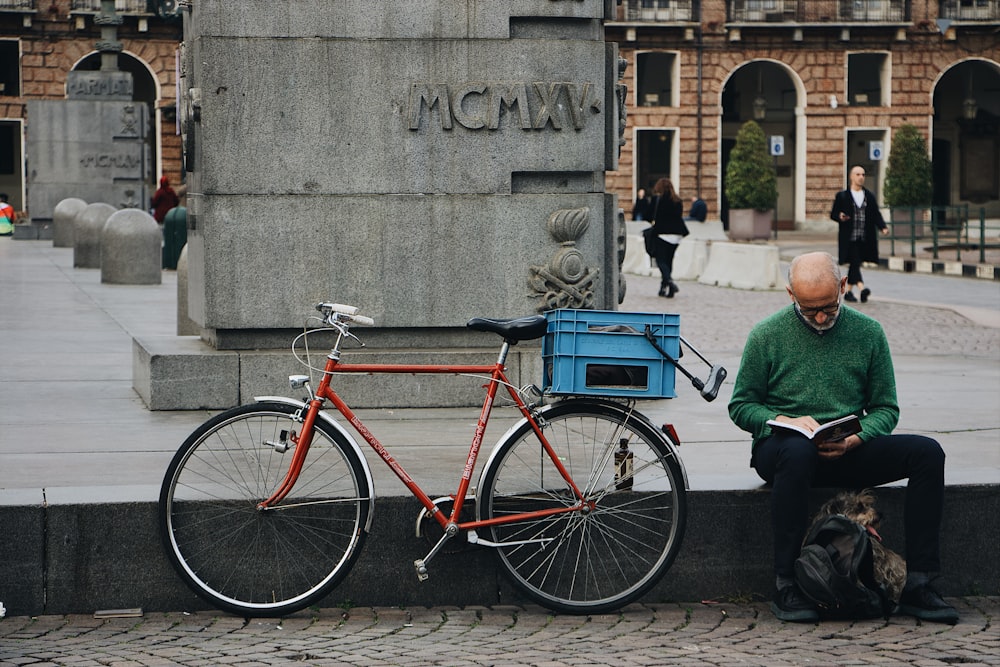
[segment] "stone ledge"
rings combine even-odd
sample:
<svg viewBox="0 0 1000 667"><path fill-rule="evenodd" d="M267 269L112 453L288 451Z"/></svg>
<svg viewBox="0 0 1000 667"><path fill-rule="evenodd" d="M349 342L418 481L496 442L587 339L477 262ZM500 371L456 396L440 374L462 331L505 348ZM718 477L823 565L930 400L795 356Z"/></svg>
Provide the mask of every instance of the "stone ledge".
<svg viewBox="0 0 1000 667"><path fill-rule="evenodd" d="M208 609L178 578L168 563L157 529L157 502L130 499L156 490L135 488L118 495L119 501L100 501L112 492L102 488L82 495L81 501L45 504L25 497L0 496L0 553L0 562L8 569L3 601L10 615L90 613L98 609L142 607L146 612ZM430 565L430 581L418 583L411 562L428 554L430 543L413 535L418 503L409 497L381 497L376 500L373 529L351 574L321 605L333 608L348 600L356 606L457 606L525 603L504 578L488 549L464 545L440 553ZM738 595L769 596L773 585L768 491L764 489L688 492L688 520L684 542L676 561L662 581L644 598L647 602L715 599ZM992 557L1000 530L1000 485L957 485L946 487L942 535L943 576L937 584L942 595L1000 595L1000 561ZM888 547L903 553L903 487L893 486L876 488L880 509L885 515L880 531ZM810 508L815 509L832 491L814 490Z"/></svg>

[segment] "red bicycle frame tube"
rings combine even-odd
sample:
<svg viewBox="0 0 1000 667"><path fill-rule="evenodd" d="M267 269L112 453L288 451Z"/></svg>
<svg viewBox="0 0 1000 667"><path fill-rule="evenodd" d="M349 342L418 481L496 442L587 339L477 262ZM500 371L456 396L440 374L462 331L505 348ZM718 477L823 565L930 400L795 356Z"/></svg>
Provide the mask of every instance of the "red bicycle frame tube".
<svg viewBox="0 0 1000 667"><path fill-rule="evenodd" d="M582 493L550 445L525 404L505 376L503 364L477 365L340 364L338 360L328 356L322 379L316 392L316 398L309 403L289 469L283 482L273 495L259 505L260 509L275 506L291 491L300 472L310 445L313 425L324 401L328 399L443 528L453 522L462 530L514 522L562 513L580 511L586 506ZM329 385L333 372L357 374L460 374L488 376L487 392L453 504L451 516L446 518L430 498ZM484 521L458 522L498 389L501 384L505 387L521 413L526 418L555 467L580 502L575 506L513 515Z"/></svg>

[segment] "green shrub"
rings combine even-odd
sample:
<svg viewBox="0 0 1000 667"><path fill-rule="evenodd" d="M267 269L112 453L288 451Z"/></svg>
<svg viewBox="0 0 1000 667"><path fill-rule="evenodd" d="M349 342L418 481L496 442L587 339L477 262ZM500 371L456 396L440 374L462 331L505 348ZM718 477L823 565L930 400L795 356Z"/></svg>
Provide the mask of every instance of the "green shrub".
<svg viewBox="0 0 1000 667"><path fill-rule="evenodd" d="M767 141L762 129L755 121L750 120L743 124L739 131L727 165L725 189L730 209L754 209L762 211L774 208L778 197L775 168L768 150Z"/></svg>
<svg viewBox="0 0 1000 667"><path fill-rule="evenodd" d="M894 207L929 206L932 202L933 189L932 168L927 149L926 140L917 128L911 124L905 124L899 127L892 142L888 160L884 188L884 198L887 206Z"/></svg>

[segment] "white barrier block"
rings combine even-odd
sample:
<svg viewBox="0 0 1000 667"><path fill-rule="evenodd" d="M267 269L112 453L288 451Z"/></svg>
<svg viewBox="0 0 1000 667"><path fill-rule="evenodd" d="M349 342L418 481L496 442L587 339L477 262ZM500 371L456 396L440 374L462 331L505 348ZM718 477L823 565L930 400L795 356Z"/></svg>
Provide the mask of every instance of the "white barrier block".
<svg viewBox="0 0 1000 667"><path fill-rule="evenodd" d="M658 271L652 262L652 258L645 253L644 240L641 235L628 235L626 239L626 252L621 269L622 273L644 276L658 275Z"/></svg>
<svg viewBox="0 0 1000 667"><path fill-rule="evenodd" d="M778 289L784 284L780 271L780 258L778 246L769 244L728 243L717 242L711 244L711 250L706 267L699 279L699 283L744 289Z"/></svg>

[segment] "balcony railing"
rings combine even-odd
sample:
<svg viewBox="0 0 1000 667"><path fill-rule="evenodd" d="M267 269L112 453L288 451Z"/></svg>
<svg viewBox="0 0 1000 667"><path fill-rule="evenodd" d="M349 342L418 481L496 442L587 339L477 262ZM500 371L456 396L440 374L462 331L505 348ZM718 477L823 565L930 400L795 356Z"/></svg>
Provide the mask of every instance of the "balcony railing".
<svg viewBox="0 0 1000 667"><path fill-rule="evenodd" d="M632 22L688 22L696 20L697 0L628 0L626 7L625 20Z"/></svg>
<svg viewBox="0 0 1000 667"><path fill-rule="evenodd" d="M809 23L853 22L896 23L909 21L909 0L729 0L729 20L735 22L786 22ZM996 4L999 0L950 0L954 2L971 2L982 1Z"/></svg>
<svg viewBox="0 0 1000 667"><path fill-rule="evenodd" d="M840 7L840 19L844 21L865 22L902 22L908 20L908 13L905 0L841 0Z"/></svg>
<svg viewBox="0 0 1000 667"><path fill-rule="evenodd" d="M963 21L1000 21L1000 0L942 0L940 7L941 18Z"/></svg>
<svg viewBox="0 0 1000 667"><path fill-rule="evenodd" d="M730 5L730 20L737 22L779 22L799 20L797 16L797 8L798 0L733 0Z"/></svg>
<svg viewBox="0 0 1000 667"><path fill-rule="evenodd" d="M0 11L9 10L36 10L36 0L0 0Z"/></svg>
<svg viewBox="0 0 1000 667"><path fill-rule="evenodd" d="M147 14L151 14L155 13L155 2L150 2L150 0L115 0L115 9L117 13L126 15ZM101 9L101 0L72 0L71 5L71 12L76 13L98 13Z"/></svg>

